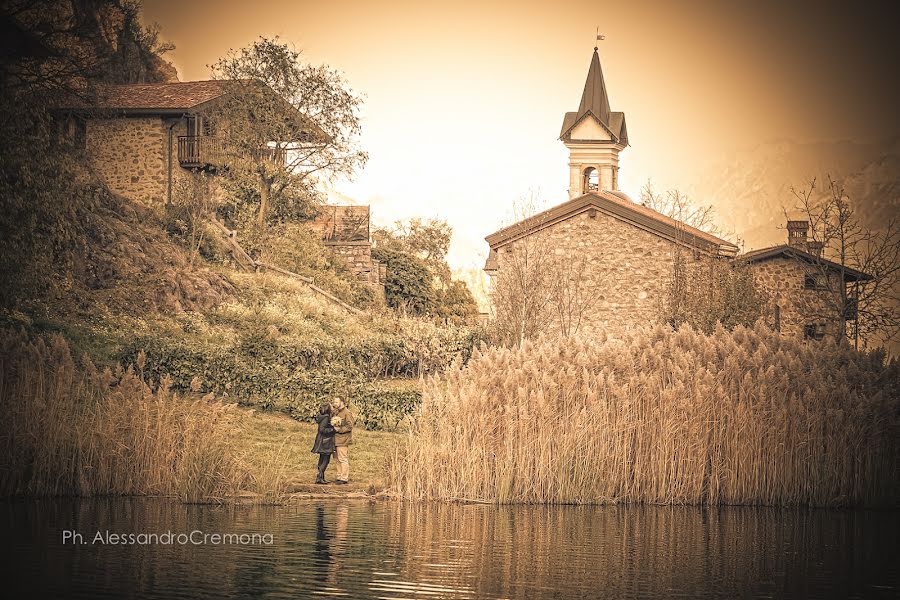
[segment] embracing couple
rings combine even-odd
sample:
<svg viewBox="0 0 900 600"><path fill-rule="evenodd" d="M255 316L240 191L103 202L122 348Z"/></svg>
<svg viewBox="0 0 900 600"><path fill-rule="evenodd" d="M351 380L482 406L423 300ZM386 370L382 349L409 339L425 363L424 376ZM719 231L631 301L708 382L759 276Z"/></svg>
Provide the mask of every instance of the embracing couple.
<svg viewBox="0 0 900 600"><path fill-rule="evenodd" d="M349 480L349 446L352 442L353 416L341 398L335 397L331 404L323 403L320 408L319 413L315 418L318 427L315 442L311 452L319 454L318 469L316 484L327 484L325 473L331 459L331 455L335 453L338 463L338 472L336 484L347 484Z"/></svg>

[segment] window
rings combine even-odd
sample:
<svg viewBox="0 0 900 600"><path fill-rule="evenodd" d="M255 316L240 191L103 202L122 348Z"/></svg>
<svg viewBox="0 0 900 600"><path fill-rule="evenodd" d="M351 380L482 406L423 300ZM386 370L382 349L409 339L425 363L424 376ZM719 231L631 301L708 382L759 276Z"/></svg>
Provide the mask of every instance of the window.
<svg viewBox="0 0 900 600"><path fill-rule="evenodd" d="M824 323L811 323L805 325L804 330L804 338L807 339L820 340L824 338L825 332L825 327Z"/></svg>
<svg viewBox="0 0 900 600"><path fill-rule="evenodd" d="M599 190L599 172L593 167L589 167L585 169L583 176L583 191L586 192Z"/></svg>
<svg viewBox="0 0 900 600"><path fill-rule="evenodd" d="M822 290L827 289L827 287L824 276L819 273L807 273L804 278L804 288L808 290Z"/></svg>
<svg viewBox="0 0 900 600"><path fill-rule="evenodd" d="M202 125L201 129L204 136L212 137L216 135L216 129L214 121L207 117L203 117L202 120Z"/></svg>
<svg viewBox="0 0 900 600"><path fill-rule="evenodd" d="M781 309L780 305L776 304L774 308L774 328L777 332L781 330Z"/></svg>
<svg viewBox="0 0 900 600"><path fill-rule="evenodd" d="M84 149L86 146L86 123L84 119L69 115L58 121L58 137L59 143L77 149Z"/></svg>

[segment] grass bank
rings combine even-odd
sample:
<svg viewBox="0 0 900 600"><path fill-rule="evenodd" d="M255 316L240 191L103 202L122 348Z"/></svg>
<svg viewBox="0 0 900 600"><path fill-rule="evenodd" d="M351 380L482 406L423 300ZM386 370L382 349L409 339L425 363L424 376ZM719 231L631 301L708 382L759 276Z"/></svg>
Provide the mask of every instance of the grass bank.
<svg viewBox="0 0 900 600"><path fill-rule="evenodd" d="M877 353L866 354L830 343L817 344L784 338L763 328L716 332L709 337L686 329L676 332L659 328L630 334L622 340L598 342L571 340L532 344L518 350L495 348L473 357L466 367L428 379L412 435L391 458L391 488L403 497L417 499L468 500L502 503L609 503L810 505L815 506L896 505L900 497L897 475L900 459L900 366Z"/></svg>

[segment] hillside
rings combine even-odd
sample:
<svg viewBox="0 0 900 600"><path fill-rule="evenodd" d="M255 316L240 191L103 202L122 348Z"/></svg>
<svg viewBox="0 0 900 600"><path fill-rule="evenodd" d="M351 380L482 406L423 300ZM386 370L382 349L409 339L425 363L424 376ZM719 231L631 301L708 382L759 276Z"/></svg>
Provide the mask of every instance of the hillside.
<svg viewBox="0 0 900 600"><path fill-rule="evenodd" d="M143 372L156 382L168 376L176 390L213 393L250 405L277 410L307 420L321 403L337 393L349 399L367 428L390 429L398 427L419 402L418 378L468 356L480 338L475 328L439 326L427 320L403 318L381 305L354 313L298 280L273 271L246 272L231 259L223 242L209 226L202 250L193 260L181 237L171 234L171 218L161 209L150 209L97 188L90 208L79 212L78 233L67 256L53 275L55 292L45 303L21 305L17 310L3 310L0 321L36 333L63 333L78 354L87 354L100 364L141 364ZM340 275L323 266L312 278L340 282Z"/></svg>

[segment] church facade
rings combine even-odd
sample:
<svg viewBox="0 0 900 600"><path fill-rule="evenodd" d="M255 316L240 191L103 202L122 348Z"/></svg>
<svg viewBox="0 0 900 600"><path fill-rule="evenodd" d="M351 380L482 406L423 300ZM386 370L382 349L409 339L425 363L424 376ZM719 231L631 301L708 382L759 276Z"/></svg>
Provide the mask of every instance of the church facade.
<svg viewBox="0 0 900 600"><path fill-rule="evenodd" d="M484 269L490 277L495 302L503 302L504 281L545 278L539 283L553 292L543 313L547 319L541 331L561 334L603 332L614 336L623 330L662 321L664 307L676 267L689 278L692 271L717 260L732 265L745 260L769 300L765 310L767 323L786 334L818 339L835 332L834 319L827 319L827 299L821 285L809 286L812 271L831 282L836 266L807 249L797 233L803 222L795 223L792 243L738 256L738 245L678 221L633 201L618 189L619 155L629 144L624 113L611 111L598 53L595 47L579 108L565 114L559 138L569 151L569 200L488 235L489 253ZM865 280L866 274L843 268L837 287Z"/></svg>

